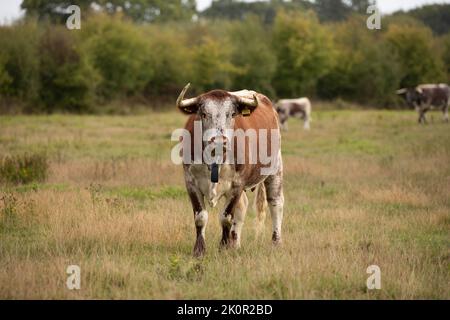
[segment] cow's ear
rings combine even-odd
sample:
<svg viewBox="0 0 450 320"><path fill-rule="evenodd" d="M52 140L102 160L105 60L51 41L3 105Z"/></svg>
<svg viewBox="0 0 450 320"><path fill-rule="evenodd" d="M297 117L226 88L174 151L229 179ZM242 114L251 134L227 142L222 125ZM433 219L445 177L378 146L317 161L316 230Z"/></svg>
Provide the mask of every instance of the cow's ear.
<svg viewBox="0 0 450 320"><path fill-rule="evenodd" d="M195 104L194 104L186 106L179 106L178 110L179 109L182 113L189 115L197 113L199 108L199 104L197 103Z"/></svg>
<svg viewBox="0 0 450 320"><path fill-rule="evenodd" d="M250 99L241 97L237 97L237 101L236 101L238 113L244 116L244 117L249 116L251 115L258 106L258 100L256 95L253 95L253 99Z"/></svg>

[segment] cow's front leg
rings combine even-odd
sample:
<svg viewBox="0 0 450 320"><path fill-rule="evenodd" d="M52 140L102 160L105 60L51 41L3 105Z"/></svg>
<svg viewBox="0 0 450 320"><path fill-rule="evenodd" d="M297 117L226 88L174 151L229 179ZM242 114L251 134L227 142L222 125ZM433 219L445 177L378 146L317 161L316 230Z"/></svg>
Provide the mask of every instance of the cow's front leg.
<svg viewBox="0 0 450 320"><path fill-rule="evenodd" d="M419 115L419 121L418 119L419 124L426 124L425 111L422 109L421 109L418 111Z"/></svg>
<svg viewBox="0 0 450 320"><path fill-rule="evenodd" d="M248 206L248 199L246 193L242 191L238 204L236 205L233 217L231 229L231 245L236 248L240 247L241 234Z"/></svg>
<svg viewBox="0 0 450 320"><path fill-rule="evenodd" d="M244 194L245 199L241 200L243 192L242 189L234 189L231 193L229 197L227 197L228 200L226 204L225 208L220 217L220 221L222 226L222 238L220 243L221 247L228 247L232 245L234 241L233 238L237 238L237 230L241 230L247 207L248 201ZM236 219L236 214L238 215L238 220L240 222L235 225Z"/></svg>
<svg viewBox="0 0 450 320"><path fill-rule="evenodd" d="M186 184L188 193L190 198L194 213L194 217L196 232L196 241L194 247L193 253L195 257L199 257L203 255L206 250L205 235L206 226L208 221L208 212L205 210L204 197L197 187L197 186L189 182L187 178Z"/></svg>
<svg viewBox="0 0 450 320"><path fill-rule="evenodd" d="M449 106L445 106L447 107L444 107L443 111L444 117L444 121L448 123L449 121L449 116L448 112Z"/></svg>
<svg viewBox="0 0 450 320"><path fill-rule="evenodd" d="M304 130L310 130L310 120L308 116L306 116L304 122Z"/></svg>

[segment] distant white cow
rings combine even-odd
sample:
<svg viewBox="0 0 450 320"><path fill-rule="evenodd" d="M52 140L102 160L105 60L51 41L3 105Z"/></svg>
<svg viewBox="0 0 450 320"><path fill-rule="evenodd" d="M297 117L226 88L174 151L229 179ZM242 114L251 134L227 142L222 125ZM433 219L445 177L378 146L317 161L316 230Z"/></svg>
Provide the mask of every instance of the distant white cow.
<svg viewBox="0 0 450 320"><path fill-rule="evenodd" d="M304 130L310 130L310 125L312 108L310 100L305 97L304 98L292 99L284 99L280 100L275 104L279 117L279 119L282 129L288 130L288 126L287 122L290 117L294 117L299 118L304 120Z"/></svg>

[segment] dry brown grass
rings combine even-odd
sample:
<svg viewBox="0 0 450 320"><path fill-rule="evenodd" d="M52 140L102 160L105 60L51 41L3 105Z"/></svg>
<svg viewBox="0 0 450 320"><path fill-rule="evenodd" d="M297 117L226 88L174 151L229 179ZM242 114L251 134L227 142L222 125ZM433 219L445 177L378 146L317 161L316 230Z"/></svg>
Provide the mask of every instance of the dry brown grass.
<svg viewBox="0 0 450 320"><path fill-rule="evenodd" d="M416 126L413 113L364 111L316 112L311 132L303 132L300 123L293 121L283 139L286 202L283 246L275 249L270 242L270 216L261 237L256 237L254 212L248 213L240 251L218 252L220 232L216 209L211 211L207 234L207 256L201 260L191 258L194 234L191 208L185 192L181 169L170 163L170 132L184 124L183 116L173 113L157 113L144 116L118 117L70 116L8 117L0 119L0 154L17 154L27 151L46 151L51 158L48 182L23 186L1 186L0 217L0 298L53 299L167 298L290 299L306 298L355 299L449 299L450 228L450 138L448 125L437 123L424 127ZM366 268L373 263L381 267L383 289L370 291L366 287ZM81 290L71 291L66 288L66 269L71 263L81 266Z"/></svg>

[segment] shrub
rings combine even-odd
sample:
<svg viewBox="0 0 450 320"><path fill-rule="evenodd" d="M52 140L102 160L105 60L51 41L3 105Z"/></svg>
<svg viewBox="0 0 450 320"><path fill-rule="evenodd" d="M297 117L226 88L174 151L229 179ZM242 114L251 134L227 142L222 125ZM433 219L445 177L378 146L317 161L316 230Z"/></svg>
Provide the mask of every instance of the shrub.
<svg viewBox="0 0 450 320"><path fill-rule="evenodd" d="M252 16L241 22L233 24L228 34L230 41L233 45L233 50L231 60L232 64L237 68L239 72L232 75L233 90L238 90L248 88L261 92L272 97L274 93L271 83L273 77L276 70L276 57L270 45L267 40L267 36L268 30L256 16Z"/></svg>
<svg viewBox="0 0 450 320"><path fill-rule="evenodd" d="M89 20L83 28L85 45L89 55L89 59L101 77L97 93L106 101L135 95L141 93L151 78L153 73L150 63L150 55L149 46L141 27L125 21L119 17L113 18L99 16L95 19Z"/></svg>
<svg viewBox="0 0 450 320"><path fill-rule="evenodd" d="M389 25L388 30L385 37L394 57L397 58L401 66L401 72L402 76L401 83L402 87L414 86L421 83L436 83L441 81L445 81L445 74L442 60L433 48L434 44L434 39L430 29L419 24L415 24L409 22L393 23Z"/></svg>
<svg viewBox="0 0 450 320"><path fill-rule="evenodd" d="M337 51L336 58L336 62L331 70L319 81L318 90L319 95L323 98L332 99L342 98L346 100L367 104L388 105L395 97L395 90L398 89L400 78L400 67L396 60L390 58L389 53L385 50L386 44L382 39L377 38L374 32L366 28L362 28L366 22L364 17L354 16L348 20L334 26L334 46Z"/></svg>
<svg viewBox="0 0 450 320"><path fill-rule="evenodd" d="M310 11L306 13L294 12L287 13L282 11L276 17L273 29L273 46L277 57L278 63L277 71L275 75L273 83L277 94L284 97L297 97L304 94L313 93L318 80L321 77L330 69L333 59L333 51L331 39L328 29L320 24L314 12Z"/></svg>
<svg viewBox="0 0 450 320"><path fill-rule="evenodd" d="M51 112L56 110L74 112L79 113L89 111L93 103L94 93L97 82L97 75L89 63L77 39L72 32L62 27L58 27L52 26L47 29L40 43L40 79L41 83L40 100L46 112Z"/></svg>
<svg viewBox="0 0 450 320"><path fill-rule="evenodd" d="M41 182L47 180L49 165L46 154L37 153L35 154L27 154L12 156L7 156L2 159L0 163L0 181L4 183L19 184L27 184L33 182Z"/></svg>
<svg viewBox="0 0 450 320"><path fill-rule="evenodd" d="M4 97L17 99L30 104L36 101L39 89L39 63L38 44L40 36L39 28L38 24L32 21L20 23L7 27L0 27L0 94Z"/></svg>
<svg viewBox="0 0 450 320"><path fill-rule="evenodd" d="M188 24L169 23L162 25L149 25L144 28L145 37L148 42L149 48L149 52L150 70L153 71L145 89L145 94L154 97L161 97L168 96L173 103L173 96L178 94L181 88L188 82L192 82L192 74L191 59L192 53L187 46L187 33L186 31ZM193 83L193 90L196 84Z"/></svg>

